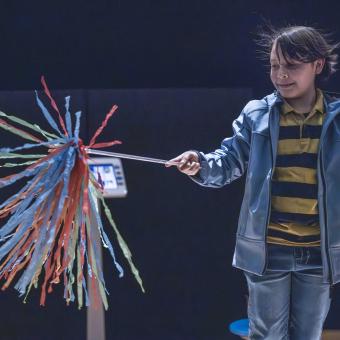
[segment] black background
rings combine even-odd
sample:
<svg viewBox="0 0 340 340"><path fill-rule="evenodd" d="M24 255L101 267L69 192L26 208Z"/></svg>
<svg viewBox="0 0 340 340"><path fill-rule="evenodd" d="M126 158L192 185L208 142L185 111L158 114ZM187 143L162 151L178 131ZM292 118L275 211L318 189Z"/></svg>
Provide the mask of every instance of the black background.
<svg viewBox="0 0 340 340"><path fill-rule="evenodd" d="M185 1L116 1L1 2L0 10L0 90L5 91L0 96L0 109L39 122L42 118L35 104L32 90L41 88L39 80L43 73L52 89L82 89L64 91L72 94L72 110L84 110L83 135L88 140L113 103L120 106L101 140L119 138L125 143L113 150L161 158L170 158L185 150L193 148L208 151L218 147L221 139L231 133L231 123L249 99L262 97L272 91L267 69L256 56L256 46L253 41L259 26L267 19L276 25L295 24L313 25L334 32L334 38L340 40L338 12L340 5L335 1ZM128 161L123 161L129 191L128 198L110 201L110 207L120 230L130 246L147 291L145 295L141 293L122 257L120 259L126 269L126 277L118 279L110 259L105 254L105 276L110 292L110 310L106 313L107 339L131 340L140 339L161 340L234 339L227 330L229 322L246 317L246 287L241 273L231 267L233 249L238 213L243 192L243 179L219 190L206 189L198 186L174 169L165 169L161 166ZM61 288L48 298L46 308L38 307L38 293L34 292L25 306L12 289L0 294L0 339L85 339L85 311L78 311L76 306L64 307ZM325 328L339 328L339 300L335 299ZM339 75L335 75L325 89L339 91ZM6 146L12 141L4 132L1 145ZM57 98L61 107L63 94L58 92Z"/></svg>

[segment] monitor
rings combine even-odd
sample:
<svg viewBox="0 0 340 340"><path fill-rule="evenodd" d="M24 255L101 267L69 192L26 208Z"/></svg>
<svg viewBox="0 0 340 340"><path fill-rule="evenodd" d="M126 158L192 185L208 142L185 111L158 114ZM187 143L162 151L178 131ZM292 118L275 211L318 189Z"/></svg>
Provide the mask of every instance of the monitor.
<svg viewBox="0 0 340 340"><path fill-rule="evenodd" d="M88 163L91 171L97 180L100 178L103 185L104 192L103 193L104 197L110 198L117 197L125 197L127 194L127 188L126 184L122 165L121 160L117 158L105 157L91 157Z"/></svg>

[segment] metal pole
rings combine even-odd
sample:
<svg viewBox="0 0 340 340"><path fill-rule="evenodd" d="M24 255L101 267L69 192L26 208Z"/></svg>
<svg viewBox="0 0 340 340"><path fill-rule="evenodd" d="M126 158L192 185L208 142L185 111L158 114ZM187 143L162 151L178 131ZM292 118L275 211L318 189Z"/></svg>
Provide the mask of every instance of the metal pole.
<svg viewBox="0 0 340 340"><path fill-rule="evenodd" d="M90 302L90 306L87 309L87 340L106 340L105 331L105 314L104 307L102 303L101 299L99 299L99 305L96 310L93 303L94 297L94 288L91 279L87 276L89 298ZM92 228L93 242L99 251L98 254L99 258L98 260L98 264L102 269L102 249L99 231L97 228ZM99 201L95 198L96 208L99 214L100 212ZM91 189L89 192L90 196L92 194ZM97 281L94 281L94 284L97 284Z"/></svg>
<svg viewBox="0 0 340 340"><path fill-rule="evenodd" d="M146 162L150 162L154 163L163 164L167 163L171 165L179 165L179 163L177 162L170 162L166 160L140 156L133 155L121 153L102 151L103 150L86 149L87 154L93 154L97 155L113 157L126 159L143 161Z"/></svg>

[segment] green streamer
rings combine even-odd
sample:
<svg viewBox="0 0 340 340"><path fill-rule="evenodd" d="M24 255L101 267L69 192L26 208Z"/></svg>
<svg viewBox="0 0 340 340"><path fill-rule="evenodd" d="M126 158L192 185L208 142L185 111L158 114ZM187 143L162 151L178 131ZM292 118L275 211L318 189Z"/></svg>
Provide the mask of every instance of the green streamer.
<svg viewBox="0 0 340 340"><path fill-rule="evenodd" d="M81 277L82 273L81 263L80 244L78 244L77 251L77 287L78 305L78 309L80 310L83 306L83 294L82 283L81 279L79 282L79 277Z"/></svg>
<svg viewBox="0 0 340 340"><path fill-rule="evenodd" d="M41 134L48 140L54 139L59 137L40 128L40 126L36 124L32 124L22 119L15 116L11 116L4 113L5 112L0 111L0 116L8 118L8 119L17 123L23 126L25 126Z"/></svg>
<svg viewBox="0 0 340 340"><path fill-rule="evenodd" d="M4 129L25 139L35 142L37 142L37 140L29 135L29 134L24 131L18 131L15 127L4 125L0 122L0 127Z"/></svg>
<svg viewBox="0 0 340 340"><path fill-rule="evenodd" d="M21 154L6 152L0 152L0 159L15 158L21 158L28 159L37 158L41 158L46 156L46 154Z"/></svg>
<svg viewBox="0 0 340 340"><path fill-rule="evenodd" d="M0 169L2 167L14 167L21 166L30 165L36 163L36 161L26 161L28 162L18 163L5 163L4 165L0 165Z"/></svg>
<svg viewBox="0 0 340 340"><path fill-rule="evenodd" d="M138 270L135 266L132 260L132 255L125 241L119 232L115 223L113 219L110 211L107 205L106 204L102 194L97 190L96 190L95 194L100 200L104 208L104 211L109 221L109 222L113 228L117 238L120 247L126 259L127 259L130 266L132 272L135 277L136 280L139 284L143 293L145 293L145 290L143 286L143 283Z"/></svg>

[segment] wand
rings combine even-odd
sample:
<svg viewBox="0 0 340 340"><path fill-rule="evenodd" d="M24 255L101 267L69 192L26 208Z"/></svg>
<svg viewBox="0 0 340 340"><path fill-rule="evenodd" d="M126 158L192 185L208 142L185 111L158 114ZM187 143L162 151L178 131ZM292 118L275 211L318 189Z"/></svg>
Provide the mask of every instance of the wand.
<svg viewBox="0 0 340 340"><path fill-rule="evenodd" d="M140 161L156 163L160 164L164 164L168 163L168 164L177 166L180 163L174 162L169 162L166 160L159 159L147 157L132 155L121 153L103 151L99 150L95 150L87 148L86 151L89 154L93 154L97 155L114 157L119 158L134 160L138 160Z"/></svg>

